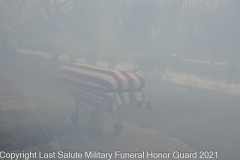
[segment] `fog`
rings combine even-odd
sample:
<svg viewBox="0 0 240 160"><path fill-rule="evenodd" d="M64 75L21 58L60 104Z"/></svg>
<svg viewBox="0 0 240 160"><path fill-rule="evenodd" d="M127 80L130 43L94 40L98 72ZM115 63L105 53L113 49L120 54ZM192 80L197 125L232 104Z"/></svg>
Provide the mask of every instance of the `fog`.
<svg viewBox="0 0 240 160"><path fill-rule="evenodd" d="M214 0L88 0L0 0L0 125L0 148L1 158L8 158L2 151L14 153L36 151L57 153L57 151L73 152L100 151L112 153L117 150L128 152L154 151L174 154L175 149L187 152L196 151L199 155L202 151L213 152L213 158L223 160L235 160L240 158L239 152L240 146L239 136L240 132L239 123L240 111L239 107L240 85L240 73L239 69L240 51L239 39L240 31L240 1ZM122 110L121 133L116 135L112 133L114 123L103 121L101 125L101 134L97 136L92 135L93 124L88 119L93 113L84 107L93 105L101 106L100 102L91 102L87 97L75 102L77 96L70 94L66 90L62 90L59 80L65 71L61 73L62 66L75 66L93 67L88 70L100 72L87 72L86 74L96 78L96 83L100 81L101 73L114 73L113 79L105 77L111 84L124 86L125 82L115 81L117 72L120 79L128 74L143 78L145 82L143 88L133 88L135 92L143 90L151 103L153 108L149 111L142 108L127 107ZM76 103L83 107L83 114L79 114L77 118L71 116L75 109ZM137 82L130 78L128 86L139 85L142 81ZM114 88L105 93L109 95L111 91L115 92ZM46 159L52 159L51 155L47 155ZM64 157L72 160L76 157ZM78 74L82 71L74 69ZM116 104L121 102L115 98ZM76 118L77 123L71 123ZM124 71L123 76L118 74ZM145 155L144 159L150 158Z"/></svg>

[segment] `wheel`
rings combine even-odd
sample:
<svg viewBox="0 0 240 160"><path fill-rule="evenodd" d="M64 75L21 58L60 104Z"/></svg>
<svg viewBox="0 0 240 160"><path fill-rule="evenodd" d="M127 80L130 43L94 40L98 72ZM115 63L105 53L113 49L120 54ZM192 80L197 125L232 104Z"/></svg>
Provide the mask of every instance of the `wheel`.
<svg viewBox="0 0 240 160"><path fill-rule="evenodd" d="M94 136L99 136L101 132L101 128L99 126L95 126L97 127L94 127L93 132Z"/></svg>
<svg viewBox="0 0 240 160"><path fill-rule="evenodd" d="M72 113L71 118L72 123L76 123L79 119L79 115L77 114L73 114Z"/></svg>
<svg viewBox="0 0 240 160"><path fill-rule="evenodd" d="M160 61L155 57L149 56L145 56L136 60L133 67L133 73L141 77L146 78L158 78L162 76L165 70L165 66L163 62L164 61Z"/></svg>
<svg viewBox="0 0 240 160"><path fill-rule="evenodd" d="M117 123L114 124L114 129L116 134L117 132L117 134L121 132L122 128L122 124L121 124L117 122Z"/></svg>
<svg viewBox="0 0 240 160"><path fill-rule="evenodd" d="M165 71L165 67L163 63L160 63L160 65L157 61L156 63L156 60L151 61L154 63L150 64L148 68L146 69L145 69L144 73L145 77L151 78L152 79L156 78L160 78L163 74Z"/></svg>

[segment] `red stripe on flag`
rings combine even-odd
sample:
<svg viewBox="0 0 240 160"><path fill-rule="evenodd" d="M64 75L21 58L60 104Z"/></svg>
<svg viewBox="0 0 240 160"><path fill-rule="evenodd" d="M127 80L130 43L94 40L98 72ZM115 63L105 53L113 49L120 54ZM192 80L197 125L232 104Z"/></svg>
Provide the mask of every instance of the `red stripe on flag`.
<svg viewBox="0 0 240 160"><path fill-rule="evenodd" d="M61 69L59 70L60 74L62 74L66 75L71 76L78 79L82 79L88 82L94 83L104 87L110 90L113 90L112 84L109 82L98 77L94 76L87 75L82 73L78 73L70 70Z"/></svg>
<svg viewBox="0 0 240 160"><path fill-rule="evenodd" d="M126 72L119 70L119 72L121 72L129 81L129 85L128 89L136 87L135 86L135 82L133 78ZM129 97L130 101L135 101L136 99L134 92L127 92L129 93Z"/></svg>
<svg viewBox="0 0 240 160"><path fill-rule="evenodd" d="M108 75L113 77L117 83L118 87L119 88L115 88L118 89L123 90L123 83L120 77L113 71L106 70L105 68L101 69L100 68L96 68L89 66L85 66L76 64L72 64L69 66L76 67L82 69L88 70L89 71L93 71L104 74Z"/></svg>

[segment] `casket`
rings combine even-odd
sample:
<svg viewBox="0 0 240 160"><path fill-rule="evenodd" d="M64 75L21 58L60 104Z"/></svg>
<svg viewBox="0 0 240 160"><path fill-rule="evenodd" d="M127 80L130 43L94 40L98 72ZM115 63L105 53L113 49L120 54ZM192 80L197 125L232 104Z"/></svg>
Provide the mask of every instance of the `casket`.
<svg viewBox="0 0 240 160"><path fill-rule="evenodd" d="M116 109L116 106L123 105L121 104L126 104L137 101L141 102L142 105L148 108L152 106L151 105L146 95L142 90L145 85L144 79L128 72L121 70L103 68L103 67L81 64L74 63L69 65L60 67L59 70L59 82L66 87L73 90L86 95L100 99L104 102L106 102L111 109Z"/></svg>

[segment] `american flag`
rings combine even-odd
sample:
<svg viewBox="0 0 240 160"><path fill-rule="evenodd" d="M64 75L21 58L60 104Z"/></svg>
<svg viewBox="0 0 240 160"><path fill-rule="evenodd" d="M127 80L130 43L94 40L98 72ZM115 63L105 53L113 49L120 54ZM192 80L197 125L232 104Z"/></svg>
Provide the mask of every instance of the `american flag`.
<svg viewBox="0 0 240 160"><path fill-rule="evenodd" d="M103 67L75 63L67 66L59 67L59 79L61 84L65 86L74 90L84 92L89 94L100 98L107 102L112 109L116 109L116 107L122 104L125 104L137 101L143 102L141 104L147 108L151 108L151 104L146 95L142 89L145 85L144 79L128 72L121 70L103 68Z"/></svg>

